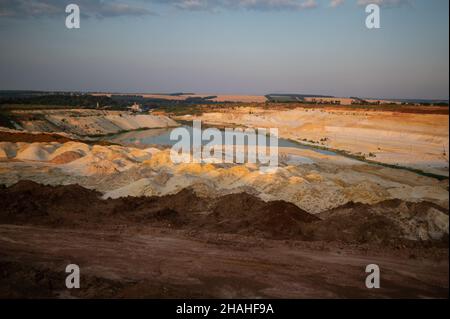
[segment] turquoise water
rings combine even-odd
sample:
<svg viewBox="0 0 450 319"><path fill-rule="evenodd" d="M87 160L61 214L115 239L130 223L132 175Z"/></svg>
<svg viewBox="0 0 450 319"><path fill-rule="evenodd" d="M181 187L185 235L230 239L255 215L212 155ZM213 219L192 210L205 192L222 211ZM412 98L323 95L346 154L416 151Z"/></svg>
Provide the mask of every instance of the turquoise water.
<svg viewBox="0 0 450 319"><path fill-rule="evenodd" d="M104 140L127 146L131 146L139 148L146 148L157 145L168 146L174 146L179 140L171 140L170 137L171 131L177 128L165 128L163 129L152 129L135 131L117 134L103 138ZM338 155L334 152L320 149L296 143L286 139L280 138L279 137L278 142L279 147L286 147L310 150L321 154L330 155ZM191 145L194 133L199 133L198 129L186 125L183 126L189 133L191 137ZM206 145L210 142L208 140L202 141L202 145ZM225 144L224 132L222 131L222 142ZM269 145L269 137L266 137L266 145ZM244 143L251 145L254 143L249 143L246 138ZM236 132L238 136L245 133ZM239 145L239 142L234 144Z"/></svg>

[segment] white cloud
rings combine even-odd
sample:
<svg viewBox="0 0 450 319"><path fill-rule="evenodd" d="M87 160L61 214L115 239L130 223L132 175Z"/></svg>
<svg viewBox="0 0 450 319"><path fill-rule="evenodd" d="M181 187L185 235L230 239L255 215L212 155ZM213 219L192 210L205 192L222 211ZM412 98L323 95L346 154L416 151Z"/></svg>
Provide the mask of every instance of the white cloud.
<svg viewBox="0 0 450 319"><path fill-rule="evenodd" d="M79 5L83 15L100 18L123 16L145 16L155 14L147 8L156 4L163 5L183 10L217 12L223 10L273 11L298 11L316 8L319 4L325 7L335 8L343 5L345 0L132 0L76 0L71 1ZM0 17L26 18L27 17L49 17L64 14L65 2L60 0L0 0ZM362 6L372 3L385 7L399 7L406 4L411 4L413 0L354 0L357 5Z"/></svg>
<svg viewBox="0 0 450 319"><path fill-rule="evenodd" d="M155 0L155 2L171 5L181 9L192 10L216 10L221 9L240 10L238 9L261 11L301 10L314 8L318 6L317 0Z"/></svg>
<svg viewBox="0 0 450 319"><path fill-rule="evenodd" d="M24 18L31 17L47 17L56 16L61 14L65 14L65 6L71 2L66 3L59 0L0 0L0 17ZM100 18L122 16L141 16L154 14L145 8L128 4L126 1L114 1L92 0L77 0L73 2L80 6L82 14L88 16L92 16Z"/></svg>

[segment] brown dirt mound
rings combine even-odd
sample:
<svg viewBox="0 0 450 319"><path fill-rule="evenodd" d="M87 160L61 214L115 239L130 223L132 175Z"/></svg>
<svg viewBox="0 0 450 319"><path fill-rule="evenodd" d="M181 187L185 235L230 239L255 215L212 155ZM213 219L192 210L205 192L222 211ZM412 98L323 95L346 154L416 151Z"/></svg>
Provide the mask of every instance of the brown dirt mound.
<svg viewBox="0 0 450 319"><path fill-rule="evenodd" d="M270 234L271 237L280 238L303 237L302 225L319 220L316 216L312 215L292 204L284 201L265 202L251 195L244 193L227 195L221 198L216 202L213 209L213 213L207 221L210 226L216 230L221 230L227 232L233 232L233 230L251 230L252 233L263 233Z"/></svg>
<svg viewBox="0 0 450 319"><path fill-rule="evenodd" d="M8 188L4 187L0 189L0 205L3 209L0 215L0 223L13 224L28 224L79 227L101 227L101 225L135 225L148 224L165 227L174 227L195 230L225 232L223 233L256 234L264 237L281 238L292 236L303 239L302 230L302 225L319 219L311 215L292 204L280 201L267 203L251 195L245 194L235 194L216 199L200 198L191 189L186 189L177 194L161 197L124 198L103 200L100 193L77 185L61 186L46 186L28 181L22 181Z"/></svg>
<svg viewBox="0 0 450 319"><path fill-rule="evenodd" d="M63 136L58 134L37 134L16 132L12 133L13 132L8 132L0 131L0 141L13 142L13 143L22 142L26 142L30 143L41 142L49 143L53 142L64 143L69 142L74 140Z"/></svg>
<svg viewBox="0 0 450 319"><path fill-rule="evenodd" d="M83 157L83 155L77 152L71 151L67 151L57 156L51 160L51 163L56 164L66 164L74 161Z"/></svg>
<svg viewBox="0 0 450 319"><path fill-rule="evenodd" d="M353 243L386 243L393 244L423 241L410 238L418 234L417 229L421 227L429 233L440 234L440 239L426 238L424 242L448 246L448 234L435 226L427 213L430 209L435 214L448 215L448 211L429 202L409 203L398 200L387 201L374 205L368 205L351 203L321 214L321 219L302 210L293 204L282 201L265 202L255 196L244 193L228 195L214 199L199 197L190 189L186 189L174 195L159 197L134 197L103 200L100 193L77 185L61 186L46 186L27 181L22 181L12 186L0 188L0 223L9 224L27 224L64 227L99 228L117 225L137 226L144 225L184 229L199 232L238 234L277 239L317 240L322 241L337 241ZM432 225L423 228L427 223Z"/></svg>
<svg viewBox="0 0 450 319"><path fill-rule="evenodd" d="M396 199L385 201L372 205L351 202L339 207L320 214L322 220L312 225L307 233L313 238L319 240L339 240L347 242L364 243L395 243L400 238L417 237L416 229L431 222L426 220L427 216L427 212L431 209L448 216L448 210L430 202L411 203ZM448 232L434 242L448 246ZM430 226L423 229L425 229L431 232Z"/></svg>
<svg viewBox="0 0 450 319"><path fill-rule="evenodd" d="M0 216L0 222L18 224L26 223L35 224L56 224L75 223L79 217L90 212L101 213L104 203L100 200L101 194L95 191L89 190L78 185L62 186L53 187L41 185L31 181L21 181L16 184L8 188L4 187L0 189L0 205L2 209ZM70 223L70 219L75 220Z"/></svg>

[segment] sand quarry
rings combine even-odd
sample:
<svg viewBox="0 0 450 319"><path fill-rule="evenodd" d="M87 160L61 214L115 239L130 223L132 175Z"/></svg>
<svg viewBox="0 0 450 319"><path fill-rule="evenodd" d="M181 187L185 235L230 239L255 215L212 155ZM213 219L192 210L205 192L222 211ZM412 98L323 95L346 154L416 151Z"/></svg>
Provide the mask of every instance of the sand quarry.
<svg viewBox="0 0 450 319"><path fill-rule="evenodd" d="M373 204L390 199L399 199L413 202L428 201L448 209L448 180L440 181L436 179L401 170L371 165L343 157L326 155L307 150L281 148L281 166L275 171L267 173L261 172L255 164L173 164L168 150L160 150L155 148L141 149L113 145L109 146L93 145L78 142L56 143L22 143L0 142L0 183L9 186L21 180L31 180L52 185L75 183L101 191L106 199L133 196L159 196L176 193L186 188L193 188L199 196L214 197L224 194L246 192L267 201L272 200L283 200L294 204L300 208L314 214L352 202L368 204Z"/></svg>
<svg viewBox="0 0 450 319"><path fill-rule="evenodd" d="M168 150L161 147L136 148L97 142L87 135L109 134L131 129L177 126L176 122L167 116L137 115L115 112L73 111L36 111L32 118L26 116L17 122L18 128L29 133L3 130L0 146L0 205L4 208L0 216L0 263L5 271L0 277L0 296L10 298L23 297L203 297L324 297L340 298L351 297L448 297L448 179L438 179L406 170L376 165L344 156L323 154L306 149L280 148L280 167L276 170L262 173L255 164L172 164ZM360 112L352 123L349 111L297 109L274 112L259 109L239 108L227 113L216 111L202 114L201 119L211 124L268 127L278 126L281 135L292 139L322 141L327 147L365 153L375 152L375 160L406 165L444 175L445 164L441 144L448 148L448 115L421 115ZM78 262L86 272L86 288L74 293L61 287L65 261ZM365 265L377 262L385 272L382 290L372 292L364 287ZM65 132L64 137L41 132Z"/></svg>
<svg viewBox="0 0 450 319"><path fill-rule="evenodd" d="M126 112L116 111L84 110L38 110L28 111L12 111L10 115L14 118L16 127L18 130L30 132L51 132L71 134L78 136L89 136L115 134L120 132L148 128L159 128L174 127L178 125L175 121L165 116L137 114L137 115Z"/></svg>
<svg viewBox="0 0 450 319"><path fill-rule="evenodd" d="M235 108L232 112L226 109L203 113L201 116L184 116L179 119L186 120L200 119L206 124L226 126L237 126L259 128L278 128L281 137L307 144L344 151L359 156L363 156L372 161L394 165L419 169L428 172L448 176L449 160L449 125L448 114L427 114L386 111L331 108L299 108L278 110L250 107Z"/></svg>

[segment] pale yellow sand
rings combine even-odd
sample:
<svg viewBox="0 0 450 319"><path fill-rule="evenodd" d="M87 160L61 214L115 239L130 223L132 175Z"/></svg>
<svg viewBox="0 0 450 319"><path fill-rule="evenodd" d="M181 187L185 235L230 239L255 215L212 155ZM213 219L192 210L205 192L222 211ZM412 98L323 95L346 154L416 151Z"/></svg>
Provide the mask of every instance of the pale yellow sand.
<svg viewBox="0 0 450 319"><path fill-rule="evenodd" d="M162 128L173 127L178 125L175 121L165 116L146 114L132 114L128 112L118 111L78 110L38 110L34 111L16 111L12 112L17 116L17 123L21 129L30 132L64 132L73 135L81 136L92 135L103 135L112 134L124 131L134 130L146 128ZM35 115L40 116L41 120L28 120L28 115Z"/></svg>
<svg viewBox="0 0 450 319"><path fill-rule="evenodd" d="M261 171L256 164L173 164L168 150L149 149L145 150L118 146L93 146L81 143L70 142L65 144L49 143L0 143L0 153L4 157L0 163L0 183L9 185L19 180L28 179L51 184L68 183L77 183L103 192L105 197L139 196L144 195L150 196L176 193L186 187L193 187L200 196L214 196L245 191L266 200L285 200L313 213L319 213L328 209L342 205L351 201L371 204L394 198L416 202L427 200L448 208L448 180L441 181L406 171L367 164L344 157L325 155L309 150L280 148L280 167L268 173ZM81 156L66 156L67 162L56 164L51 162L53 158L68 152L75 152Z"/></svg>
<svg viewBox="0 0 450 319"><path fill-rule="evenodd" d="M226 126L241 126L257 128L278 128L281 137L312 144L334 149L343 150L356 155L364 155L367 159L379 162L419 169L428 172L448 176L449 158L449 115L414 114L376 111L327 109L313 109L299 108L288 110L274 110L258 108L243 107L231 110L225 109L219 111L203 113L199 116L182 116L182 120L201 120L207 124Z"/></svg>

